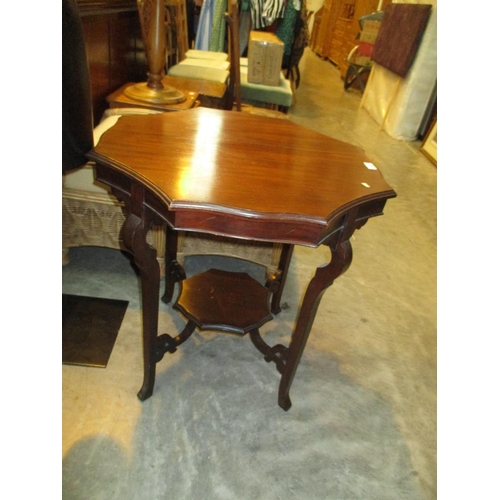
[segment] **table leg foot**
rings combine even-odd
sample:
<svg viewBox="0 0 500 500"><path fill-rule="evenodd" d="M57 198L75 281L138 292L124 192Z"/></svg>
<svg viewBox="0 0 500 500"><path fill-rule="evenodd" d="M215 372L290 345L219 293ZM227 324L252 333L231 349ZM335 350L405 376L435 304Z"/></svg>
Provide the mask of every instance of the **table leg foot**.
<svg viewBox="0 0 500 500"><path fill-rule="evenodd" d="M149 384L144 384L141 388L137 395L138 399L143 402L144 401L151 397L153 392L153 387L149 387ZM154 382L153 385L154 387Z"/></svg>
<svg viewBox="0 0 500 500"><path fill-rule="evenodd" d="M292 404L289 395L287 394L288 395L280 396L278 398L278 404L284 411L288 411L291 408Z"/></svg>
<svg viewBox="0 0 500 500"><path fill-rule="evenodd" d="M157 339L156 330L152 332L147 329L143 332L143 368L144 376L142 386L137 396L142 401L146 400L152 395L155 383L156 359L156 355L154 351L155 340ZM148 328L145 325L144 328Z"/></svg>

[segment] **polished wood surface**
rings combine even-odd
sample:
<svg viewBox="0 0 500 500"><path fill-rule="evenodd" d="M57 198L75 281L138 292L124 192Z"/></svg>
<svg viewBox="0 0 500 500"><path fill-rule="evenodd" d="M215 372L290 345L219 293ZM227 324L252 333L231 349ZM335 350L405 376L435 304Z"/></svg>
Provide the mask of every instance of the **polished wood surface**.
<svg viewBox="0 0 500 500"><path fill-rule="evenodd" d="M378 170L369 170L364 163L369 161L362 150L286 121L212 109L198 108L187 112L148 117L140 116L123 116L112 130L105 133L90 157L98 163L104 162L143 182L168 210L165 215L174 228L316 246L337 228L341 215L355 204L367 204L367 217L381 213L380 202L395 195Z"/></svg>
<svg viewBox="0 0 500 500"><path fill-rule="evenodd" d="M141 276L144 372L143 384L138 394L140 401L153 395L156 366L166 352L172 353L189 338L197 324L204 324L205 304L197 303L207 297L195 297L195 303L189 304L185 312L189 320L184 330L174 338L167 334L158 335L160 276L155 250L147 244L146 236L152 224L166 224L169 253L174 257L177 230L192 230L242 238L315 246L322 244L329 246L331 261L318 267L306 289L289 344L268 345L254 327L249 332L252 342L268 362L274 362L280 375L278 405L286 411L291 408L290 389L309 336L324 291L349 268L352 258L351 236L373 216L381 215L387 200L396 196L375 166L371 165L362 150L286 121L236 112L199 108L182 112L143 116L122 116L114 127L105 133L88 158L96 161L96 178L111 187L115 195L127 205L129 214L122 230L124 246L132 255ZM291 253L287 251L282 264L288 266ZM259 307L256 325L262 315ZM166 291L172 287L167 278ZM236 296L241 300L243 287Z"/></svg>
<svg viewBox="0 0 500 500"><path fill-rule="evenodd" d="M182 111L195 107L198 94L182 88L176 87L176 89L184 94L184 99L182 102L174 103L152 103L141 101L131 98L124 93L126 89L134 85L134 83L129 82L121 87L106 98L110 108L136 108L151 109L159 111Z"/></svg>
<svg viewBox="0 0 500 500"><path fill-rule="evenodd" d="M218 330L242 335L260 327L272 318L269 306L269 290L246 273L229 272L217 269L211 269L181 282L182 291L173 307L181 312L201 330Z"/></svg>
<svg viewBox="0 0 500 500"><path fill-rule="evenodd" d="M171 86L184 92L186 96L186 101L174 104L162 104L148 103L135 100L128 97L124 94L124 89L134 83L129 82L124 85L108 96L106 100L111 108L130 107L136 107L148 109L153 109L161 111L170 111L185 110L194 107L193 101L199 101L201 106L219 109L223 109L225 104L227 84L203 80L166 76L162 80L166 86Z"/></svg>
<svg viewBox="0 0 500 500"><path fill-rule="evenodd" d="M225 109L227 93L227 86L225 83L215 82L205 80L176 77L166 75L163 80L168 85L187 90L198 94L198 98L201 106L217 109Z"/></svg>
<svg viewBox="0 0 500 500"><path fill-rule="evenodd" d="M76 0L79 10L82 15L93 14L91 15L100 14L105 14L132 11L137 11L137 0Z"/></svg>

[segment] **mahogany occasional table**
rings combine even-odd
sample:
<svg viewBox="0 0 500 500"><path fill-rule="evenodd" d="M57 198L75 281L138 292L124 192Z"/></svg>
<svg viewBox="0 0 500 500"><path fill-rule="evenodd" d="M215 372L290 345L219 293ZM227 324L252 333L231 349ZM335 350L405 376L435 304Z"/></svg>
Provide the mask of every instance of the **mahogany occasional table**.
<svg viewBox="0 0 500 500"><path fill-rule="evenodd" d="M138 396L143 401L152 395L155 379L155 367L165 352L174 352L196 326L250 334L253 343L265 356L266 361L274 361L281 376L277 403L286 411L291 407L289 391L324 291L348 268L352 259L350 236L372 217L382 215L386 201L396 195L361 149L299 126L289 121L202 107L178 113L121 117L116 125L104 134L98 144L87 156L95 162L97 179L110 186L117 197L126 203L130 211L123 228L123 240L140 271L142 288L144 380ZM148 229L152 223L166 225L171 264L175 261L176 230L192 231L246 239L316 247L327 244L331 252L331 262L319 267L307 288L288 347L282 345L268 346L258 333L258 327L272 317L265 305L265 293L248 281L248 275L241 273L221 273L213 270L198 278L186 280L186 297L182 294L174 306L189 318L187 329L174 339L167 334L158 335L160 273L154 250L145 242ZM230 285L224 285L226 277L235 287L235 295L247 290L251 300L259 302L241 325L230 325L231 318L247 312L227 309L218 324L216 318L201 318L207 308L200 299L191 311L190 300L212 280L224 292L228 292ZM237 295L236 304L244 298Z"/></svg>

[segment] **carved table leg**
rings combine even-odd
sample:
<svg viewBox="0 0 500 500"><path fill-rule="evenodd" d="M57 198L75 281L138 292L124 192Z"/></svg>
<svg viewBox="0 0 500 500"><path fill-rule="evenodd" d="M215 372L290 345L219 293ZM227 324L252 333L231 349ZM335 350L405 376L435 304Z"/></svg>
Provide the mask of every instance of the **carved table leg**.
<svg viewBox="0 0 500 500"><path fill-rule="evenodd" d="M167 225L166 230L166 240L165 263L165 290L161 300L165 303L169 303L172 301L175 283L187 279L184 270L177 260L178 240L178 232L173 230Z"/></svg>
<svg viewBox="0 0 500 500"><path fill-rule="evenodd" d="M332 285L334 280L347 270L352 260L352 249L349 239L340 244L330 246L332 257L329 264L318 268L314 277L308 285L291 340L289 348L287 349L286 358L282 371L278 368L282 375L279 388L278 405L286 411L291 407L291 401L289 395L291 385L310 332L320 301L325 290Z"/></svg>
<svg viewBox="0 0 500 500"><path fill-rule="evenodd" d="M130 213L123 226L123 242L127 250L131 252L135 263L139 269L141 281L142 307L143 341L144 377L142 386L138 394L138 398L143 401L152 395L155 379L156 358L155 349L157 338L158 327L160 271L155 249L148 245L146 241L146 235L152 222L153 218L144 205L144 188L138 184L133 183L131 188Z"/></svg>
<svg viewBox="0 0 500 500"><path fill-rule="evenodd" d="M272 312L275 316L281 312L281 299L283 291L285 285L288 272L293 253L294 246L290 244L284 244L282 250L280 258L279 266L278 268L280 272L279 280L279 284L276 291L272 294L271 309Z"/></svg>

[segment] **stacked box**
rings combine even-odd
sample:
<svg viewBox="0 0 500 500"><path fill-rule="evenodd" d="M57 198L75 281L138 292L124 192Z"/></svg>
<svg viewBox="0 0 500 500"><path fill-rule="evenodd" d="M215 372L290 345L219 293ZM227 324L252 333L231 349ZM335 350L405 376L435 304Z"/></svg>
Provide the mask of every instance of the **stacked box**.
<svg viewBox="0 0 500 500"><path fill-rule="evenodd" d="M283 42L273 33L257 31L251 31L249 39L248 56L248 82L250 83L267 85L272 86L280 86L280 76L282 65L284 46Z"/></svg>

